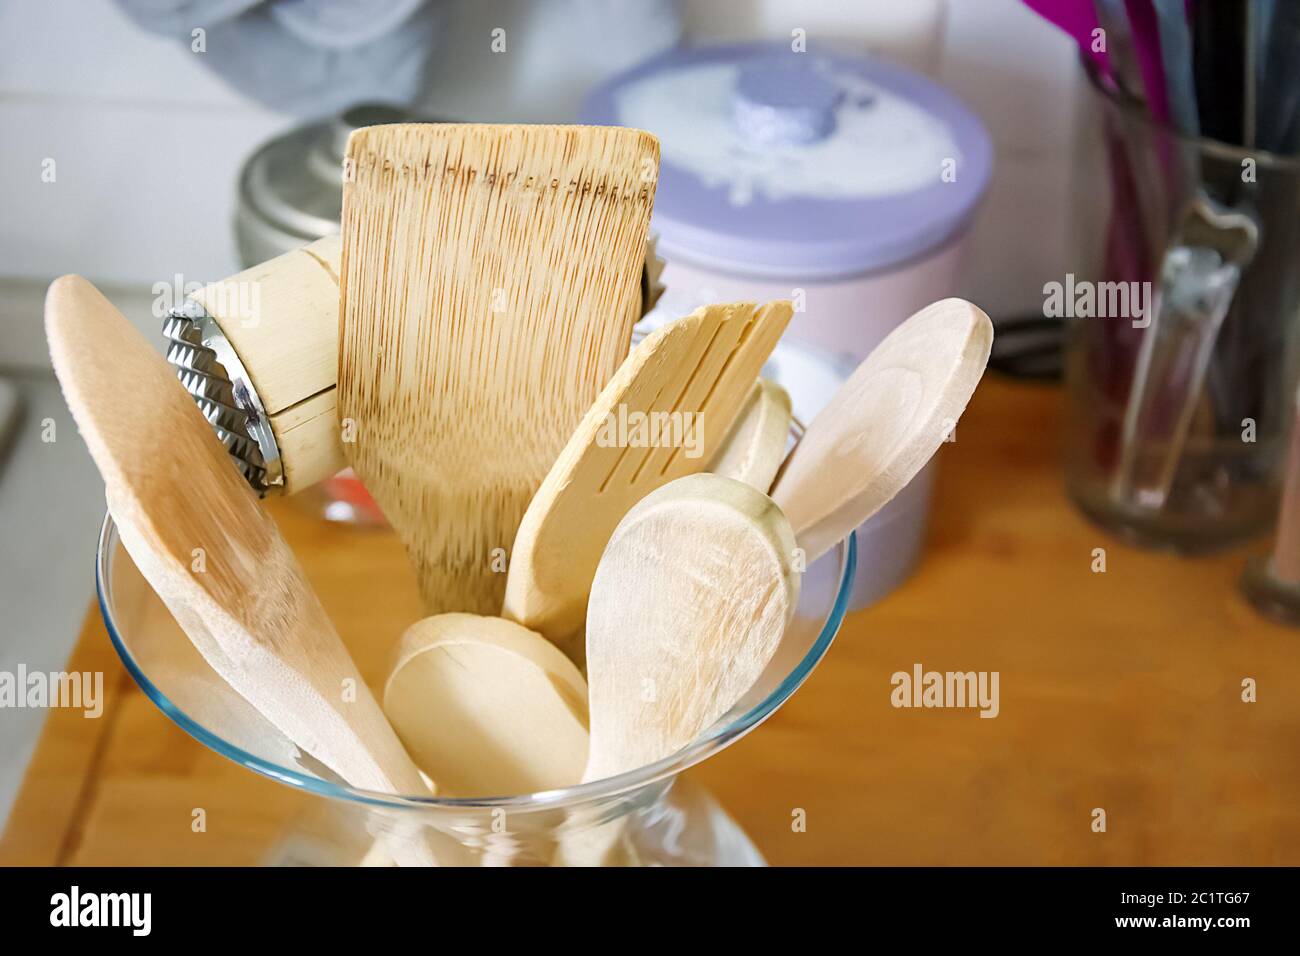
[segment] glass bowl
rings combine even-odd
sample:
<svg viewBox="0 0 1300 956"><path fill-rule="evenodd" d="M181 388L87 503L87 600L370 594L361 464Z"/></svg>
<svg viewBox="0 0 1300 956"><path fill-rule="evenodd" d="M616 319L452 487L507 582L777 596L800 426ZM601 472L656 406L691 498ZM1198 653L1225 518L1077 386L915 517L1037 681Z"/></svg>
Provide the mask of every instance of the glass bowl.
<svg viewBox="0 0 1300 956"><path fill-rule="evenodd" d="M182 729L212 750L252 771L318 797L336 817L327 846L313 851L312 862L390 864L379 837L409 839L417 829L434 849L437 862L462 865L588 863L715 865L762 864L762 858L740 829L705 791L676 778L686 769L713 756L764 721L798 689L828 649L845 615L856 566L856 539L851 535L804 572L798 608L771 663L748 694L694 743L666 759L619 776L553 791L478 799L388 794L351 788L271 726L208 666L177 626L126 553L110 515L105 517L97 548L96 583L101 611L111 640L128 671L153 703ZM358 636L340 633L346 645Z"/></svg>

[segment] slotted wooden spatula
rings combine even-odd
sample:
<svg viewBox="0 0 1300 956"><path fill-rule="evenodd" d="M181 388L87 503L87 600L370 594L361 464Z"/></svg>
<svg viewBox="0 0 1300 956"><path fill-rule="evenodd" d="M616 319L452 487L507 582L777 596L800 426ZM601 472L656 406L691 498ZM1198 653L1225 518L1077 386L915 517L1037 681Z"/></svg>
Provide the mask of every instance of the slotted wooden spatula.
<svg viewBox="0 0 1300 956"><path fill-rule="evenodd" d="M398 794L423 794L429 791L367 687L288 546L166 361L88 281L74 275L54 281L46 299L45 323L53 365L74 418L104 480L110 510L132 559L211 667L288 738L355 787ZM431 862L419 840L398 843L394 851L403 862Z"/></svg>
<svg viewBox="0 0 1300 956"><path fill-rule="evenodd" d="M901 324L874 349L813 420L783 468L772 495L789 519L808 563L816 560L902 490L938 450L965 408L985 369L994 333L987 315L969 302L951 297L926 307Z"/></svg>
<svg viewBox="0 0 1300 956"><path fill-rule="evenodd" d="M793 309L788 301L759 305L744 303L704 307L651 333L634 349L584 417L530 503L518 530L510 558L503 615L539 632L572 653L571 640L581 630L595 569L617 523L648 493L677 478L703 470L718 449L754 385L756 375L788 324Z"/></svg>
<svg viewBox="0 0 1300 956"><path fill-rule="evenodd" d="M345 163L338 403L344 452L404 541L430 614L456 610L495 615L501 607L507 553L527 504L592 401L626 355L640 303L640 283L658 164L658 142L646 132L610 127L417 124L367 127L351 134Z"/></svg>

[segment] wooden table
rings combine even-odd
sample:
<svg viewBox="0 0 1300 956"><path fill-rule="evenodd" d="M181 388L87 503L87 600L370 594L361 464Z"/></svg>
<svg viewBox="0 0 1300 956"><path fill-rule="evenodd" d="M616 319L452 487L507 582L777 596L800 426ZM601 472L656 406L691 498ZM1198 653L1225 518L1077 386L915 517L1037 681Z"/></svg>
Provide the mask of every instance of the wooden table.
<svg viewBox="0 0 1300 956"><path fill-rule="evenodd" d="M714 792L774 864L1300 864L1300 634L1266 622L1248 608L1235 587L1245 552L1191 561L1129 548L1085 522L1065 499L1059 467L1059 391L990 379L982 386L942 463L925 562L915 576L880 604L850 616L826 659L795 698L753 734L689 774ZM121 669L93 605L67 669L106 671L105 716L91 721L72 711L52 711L0 845L0 864L252 864L306 798L208 752L157 711ZM380 676L389 644L418 612L414 583L391 536L330 527L281 502L274 509L331 614L372 682ZM973 710L893 708L890 677L919 663L927 669L1000 672L1000 715L981 720ZM192 811L207 810L207 838L196 839L190 828ZM1242 702L1242 679L1256 680L1258 702ZM1106 549L1106 573L1093 573L1093 548ZM1094 808L1106 811L1106 832L1093 832Z"/></svg>

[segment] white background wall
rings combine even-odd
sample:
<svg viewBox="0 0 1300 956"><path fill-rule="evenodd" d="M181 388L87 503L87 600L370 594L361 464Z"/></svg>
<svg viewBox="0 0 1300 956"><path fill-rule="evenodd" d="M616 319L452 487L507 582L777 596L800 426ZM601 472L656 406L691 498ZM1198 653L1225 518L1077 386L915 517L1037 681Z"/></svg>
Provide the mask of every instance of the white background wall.
<svg viewBox="0 0 1300 956"><path fill-rule="evenodd" d="M213 279L235 268L230 229L237 168L255 144L294 121L246 101L206 69L186 46L138 30L108 0L0 0L0 277L24 276L44 280L72 268L104 281L150 283L177 273ZM791 24L807 28L810 36L861 37L863 44L935 74L968 101L986 121L997 145L997 178L980 223L968 291L991 312L1036 306L1043 274L1060 275L1064 267L1076 75L1068 41L1014 0L951 0L914 0L685 0L688 35L698 41L766 35L788 37ZM553 76L539 82L537 71L504 71L501 60L463 53L505 12L517 17L519 4L485 1L469 5L456 1L457 39L438 58L448 66L436 75L433 108L493 120L525 112L538 119L550 100L562 120L577 99L573 70L552 69ZM48 157L57 161L57 183L41 183L41 162ZM563 42L564 29L551 26L552 43Z"/></svg>

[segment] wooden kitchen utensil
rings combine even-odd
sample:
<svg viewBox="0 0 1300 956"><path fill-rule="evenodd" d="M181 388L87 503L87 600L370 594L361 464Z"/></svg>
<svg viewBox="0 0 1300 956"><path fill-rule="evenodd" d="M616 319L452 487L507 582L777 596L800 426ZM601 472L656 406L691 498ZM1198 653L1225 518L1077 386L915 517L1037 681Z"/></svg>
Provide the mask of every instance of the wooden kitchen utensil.
<svg viewBox="0 0 1300 956"><path fill-rule="evenodd" d="M792 403L788 392L775 382L760 378L755 384L728 436L708 467L709 472L743 481L766 495L786 455L792 417Z"/></svg>
<svg viewBox="0 0 1300 956"><path fill-rule="evenodd" d="M46 328L53 365L74 418L104 480L110 510L133 561L212 668L288 738L354 787L397 794L425 794L429 791L364 682L287 545L168 364L89 282L74 275L54 281L46 299ZM403 862L433 862L422 843L405 841L394 849Z"/></svg>
<svg viewBox="0 0 1300 956"><path fill-rule="evenodd" d="M708 306L651 333L634 350L595 401L546 476L524 515L510 556L503 615L537 631L573 654L572 641L580 633L593 577L609 537L628 510L651 491L679 477L703 470L728 432L760 369L791 319L791 303L782 301L758 307L751 303Z"/></svg>
<svg viewBox="0 0 1300 956"><path fill-rule="evenodd" d="M810 565L902 490L929 460L953 430L982 375L989 355L994 330L986 314L971 303L952 297L923 308L895 329L874 349L813 420L784 467L771 495L787 516Z"/></svg>
<svg viewBox="0 0 1300 956"><path fill-rule="evenodd" d="M407 545L428 611L499 612L504 588L504 559L529 501L581 418L628 351L631 326L639 313L648 224L658 167L658 142L650 133L610 127L515 126L414 124L360 128L349 139L345 166L338 403L345 454Z"/></svg>
<svg viewBox="0 0 1300 956"><path fill-rule="evenodd" d="M345 465L337 407L339 284L341 237L334 234L191 292L164 320L163 335L170 341L165 355L252 487L261 494L294 494L336 475ZM664 289L659 279L665 263L656 254L653 236L647 244L641 282L641 313L649 312ZM3 417L0 413L0 452L3 445Z"/></svg>
<svg viewBox="0 0 1300 956"><path fill-rule="evenodd" d="M206 286L191 295L164 320L163 333L168 340L167 359L248 481L257 492L294 494L338 473L346 464L340 442L336 403L340 238L332 235Z"/></svg>
<svg viewBox="0 0 1300 956"><path fill-rule="evenodd" d="M800 578L794 567L795 538L787 520L770 498L741 482L709 473L676 480L645 497L620 522L603 554L592 585L586 632L591 729L589 757L583 779L588 782L629 771L669 756L695 740L737 703L756 681L774 653L797 604Z"/></svg>
<svg viewBox="0 0 1300 956"><path fill-rule="evenodd" d="M505 619L450 612L418 621L405 632L383 691L383 708L414 761L437 782L441 794L462 797L508 796L562 788L578 784L587 761L587 684L573 663L540 635Z"/></svg>

